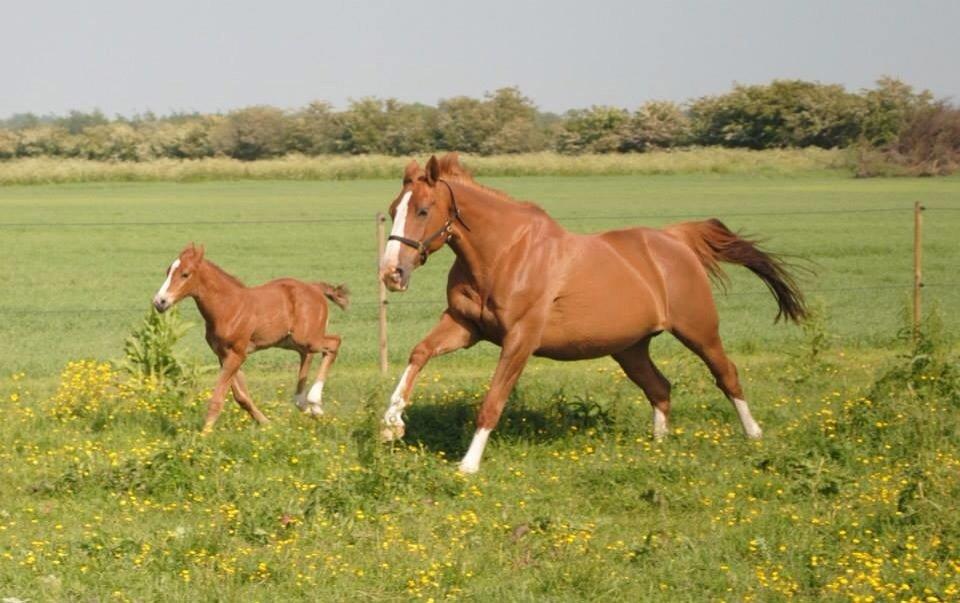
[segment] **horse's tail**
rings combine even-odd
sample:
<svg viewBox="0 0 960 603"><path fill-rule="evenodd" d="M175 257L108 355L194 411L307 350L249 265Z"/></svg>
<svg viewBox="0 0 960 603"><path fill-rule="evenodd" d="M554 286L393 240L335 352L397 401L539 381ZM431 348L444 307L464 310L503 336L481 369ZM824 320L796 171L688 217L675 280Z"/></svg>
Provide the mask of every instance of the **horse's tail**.
<svg viewBox="0 0 960 603"><path fill-rule="evenodd" d="M708 273L717 282L724 284L728 280L718 262L726 262L744 266L759 277L769 289L778 303L777 321L782 317L797 323L808 316L804 298L790 270L791 266L780 257L765 251L758 246L756 241L741 236L733 232L717 219L710 219L705 221L682 223L665 228L666 232L683 241L693 250Z"/></svg>
<svg viewBox="0 0 960 603"><path fill-rule="evenodd" d="M321 288L324 295L334 303L345 310L349 307L350 301L350 292L348 288L345 284L334 286L325 282L316 282L315 285Z"/></svg>

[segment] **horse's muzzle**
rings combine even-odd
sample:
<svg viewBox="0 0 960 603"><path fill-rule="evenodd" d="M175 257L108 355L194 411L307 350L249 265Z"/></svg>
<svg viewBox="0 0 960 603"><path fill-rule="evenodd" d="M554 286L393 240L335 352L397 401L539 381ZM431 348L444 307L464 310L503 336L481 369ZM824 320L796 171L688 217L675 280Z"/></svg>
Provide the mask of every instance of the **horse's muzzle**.
<svg viewBox="0 0 960 603"><path fill-rule="evenodd" d="M390 291L399 292L405 291L409 287L410 271L401 267L391 268L384 269L381 273L381 280Z"/></svg>

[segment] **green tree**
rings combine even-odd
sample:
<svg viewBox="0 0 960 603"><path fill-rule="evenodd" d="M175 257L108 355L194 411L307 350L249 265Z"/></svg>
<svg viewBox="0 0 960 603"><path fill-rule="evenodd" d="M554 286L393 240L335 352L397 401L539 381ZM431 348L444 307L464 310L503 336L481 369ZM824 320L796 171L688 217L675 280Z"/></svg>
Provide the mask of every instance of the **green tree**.
<svg viewBox="0 0 960 603"><path fill-rule="evenodd" d="M594 106L588 109L572 110L567 113L557 143L558 150L567 153L581 153L586 152L599 153L616 152L622 150L628 135L631 121L630 114L626 109L606 106Z"/></svg>
<svg viewBox="0 0 960 603"><path fill-rule="evenodd" d="M459 151L469 153L484 153L486 141L496 133L498 128L491 106L482 100L461 96L439 101L434 140L439 150Z"/></svg>
<svg viewBox="0 0 960 603"><path fill-rule="evenodd" d="M817 146L826 148L847 146L859 136L864 108L861 98L844 90L842 86L795 80L776 80L769 84L749 86L738 85L728 94L698 99L691 104L690 111L693 124L695 142L699 144L750 148L754 149Z"/></svg>
<svg viewBox="0 0 960 603"><path fill-rule="evenodd" d="M343 135L343 120L333 109L329 103L324 101L315 101L293 115L291 119L289 146L290 150L313 156L337 152Z"/></svg>
<svg viewBox="0 0 960 603"><path fill-rule="evenodd" d="M932 106L933 98L929 91L916 92L912 87L895 78L884 77L876 81L876 88L862 92L865 103L865 113L862 130L863 137L870 145L881 146L895 141L914 113Z"/></svg>
<svg viewBox="0 0 960 603"><path fill-rule="evenodd" d="M279 109L267 106L253 106L232 112L214 127L210 135L210 140L214 151L242 160L253 160L281 155L286 151L288 123L285 113Z"/></svg>
<svg viewBox="0 0 960 603"><path fill-rule="evenodd" d="M650 101L640 106L633 114L624 134L624 140L620 147L624 150L639 151L645 151L658 148L667 148L681 146L688 143L691 132L691 122L683 110L678 104L668 101Z"/></svg>

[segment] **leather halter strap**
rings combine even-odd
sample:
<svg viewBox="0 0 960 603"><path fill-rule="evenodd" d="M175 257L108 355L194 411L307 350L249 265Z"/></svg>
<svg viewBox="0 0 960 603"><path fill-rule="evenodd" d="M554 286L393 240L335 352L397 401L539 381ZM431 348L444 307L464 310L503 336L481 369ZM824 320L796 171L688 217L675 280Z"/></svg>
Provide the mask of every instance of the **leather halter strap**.
<svg viewBox="0 0 960 603"><path fill-rule="evenodd" d="M442 182L447 188L450 194L452 210L450 215L445 222L443 226L432 234L422 240L417 240L395 235L390 235L387 241L394 240L417 250L420 257L420 265L425 265L429 254L429 248L435 239L441 236L446 236L445 242L449 240L453 233L451 228L454 222L458 221L469 231L469 227L463 219L458 208L453 190L449 183L443 179L438 179L438 182Z"/></svg>

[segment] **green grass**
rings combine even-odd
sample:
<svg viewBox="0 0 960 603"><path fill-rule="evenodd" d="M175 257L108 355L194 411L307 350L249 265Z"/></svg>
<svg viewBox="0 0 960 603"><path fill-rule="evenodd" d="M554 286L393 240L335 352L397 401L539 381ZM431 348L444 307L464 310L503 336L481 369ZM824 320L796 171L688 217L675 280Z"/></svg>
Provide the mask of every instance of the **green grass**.
<svg viewBox="0 0 960 603"><path fill-rule="evenodd" d="M99 184L0 188L0 368L0 398L6 415L0 433L0 595L36 601L87 600L489 599L520 600L844 600L856 595L955 598L960 566L957 473L960 468L960 406L949 370L928 368L878 389L872 385L906 348L897 336L911 279L912 201L926 203L925 280L932 285L956 283L958 212L932 208L959 208L960 179L856 181L821 172L801 177L713 175L483 179L487 183L540 203L571 228L587 232L633 222L654 225L709 215L768 238L771 249L812 259L819 274L804 284L825 310L826 350L812 360L810 335L772 322L774 303L756 279L733 268L730 294L719 297L723 333L767 438L761 443L741 439L734 414L697 360L663 337L653 354L674 385L673 435L661 445L649 441L649 406L609 359L571 364L534 360L521 382L477 476L463 478L453 470L471 435L473 411L492 372L497 348L487 345L432 361L409 409L406 445L379 446L375 426L407 353L441 312L449 250L414 275L411 292L390 297L391 379L377 375L373 216L396 194L397 181ZM296 356L280 350L253 355L246 370L255 397L273 424L258 430L232 405L211 437L197 436L209 374L186 400L130 386L116 369L64 364L77 359L120 360L124 338L142 318L170 260L190 240L206 243L208 256L250 284L283 275L350 283L356 305L344 314L334 309L330 329L344 335L344 348L328 383L327 417L315 422L298 415L288 400ZM957 287L929 287L924 298L943 310L945 346L956 346L960 298ZM210 366L199 323L186 337L181 354ZM280 222L263 225L202 223L259 220ZM188 300L183 315L200 321ZM78 222L127 226L66 226Z"/></svg>

